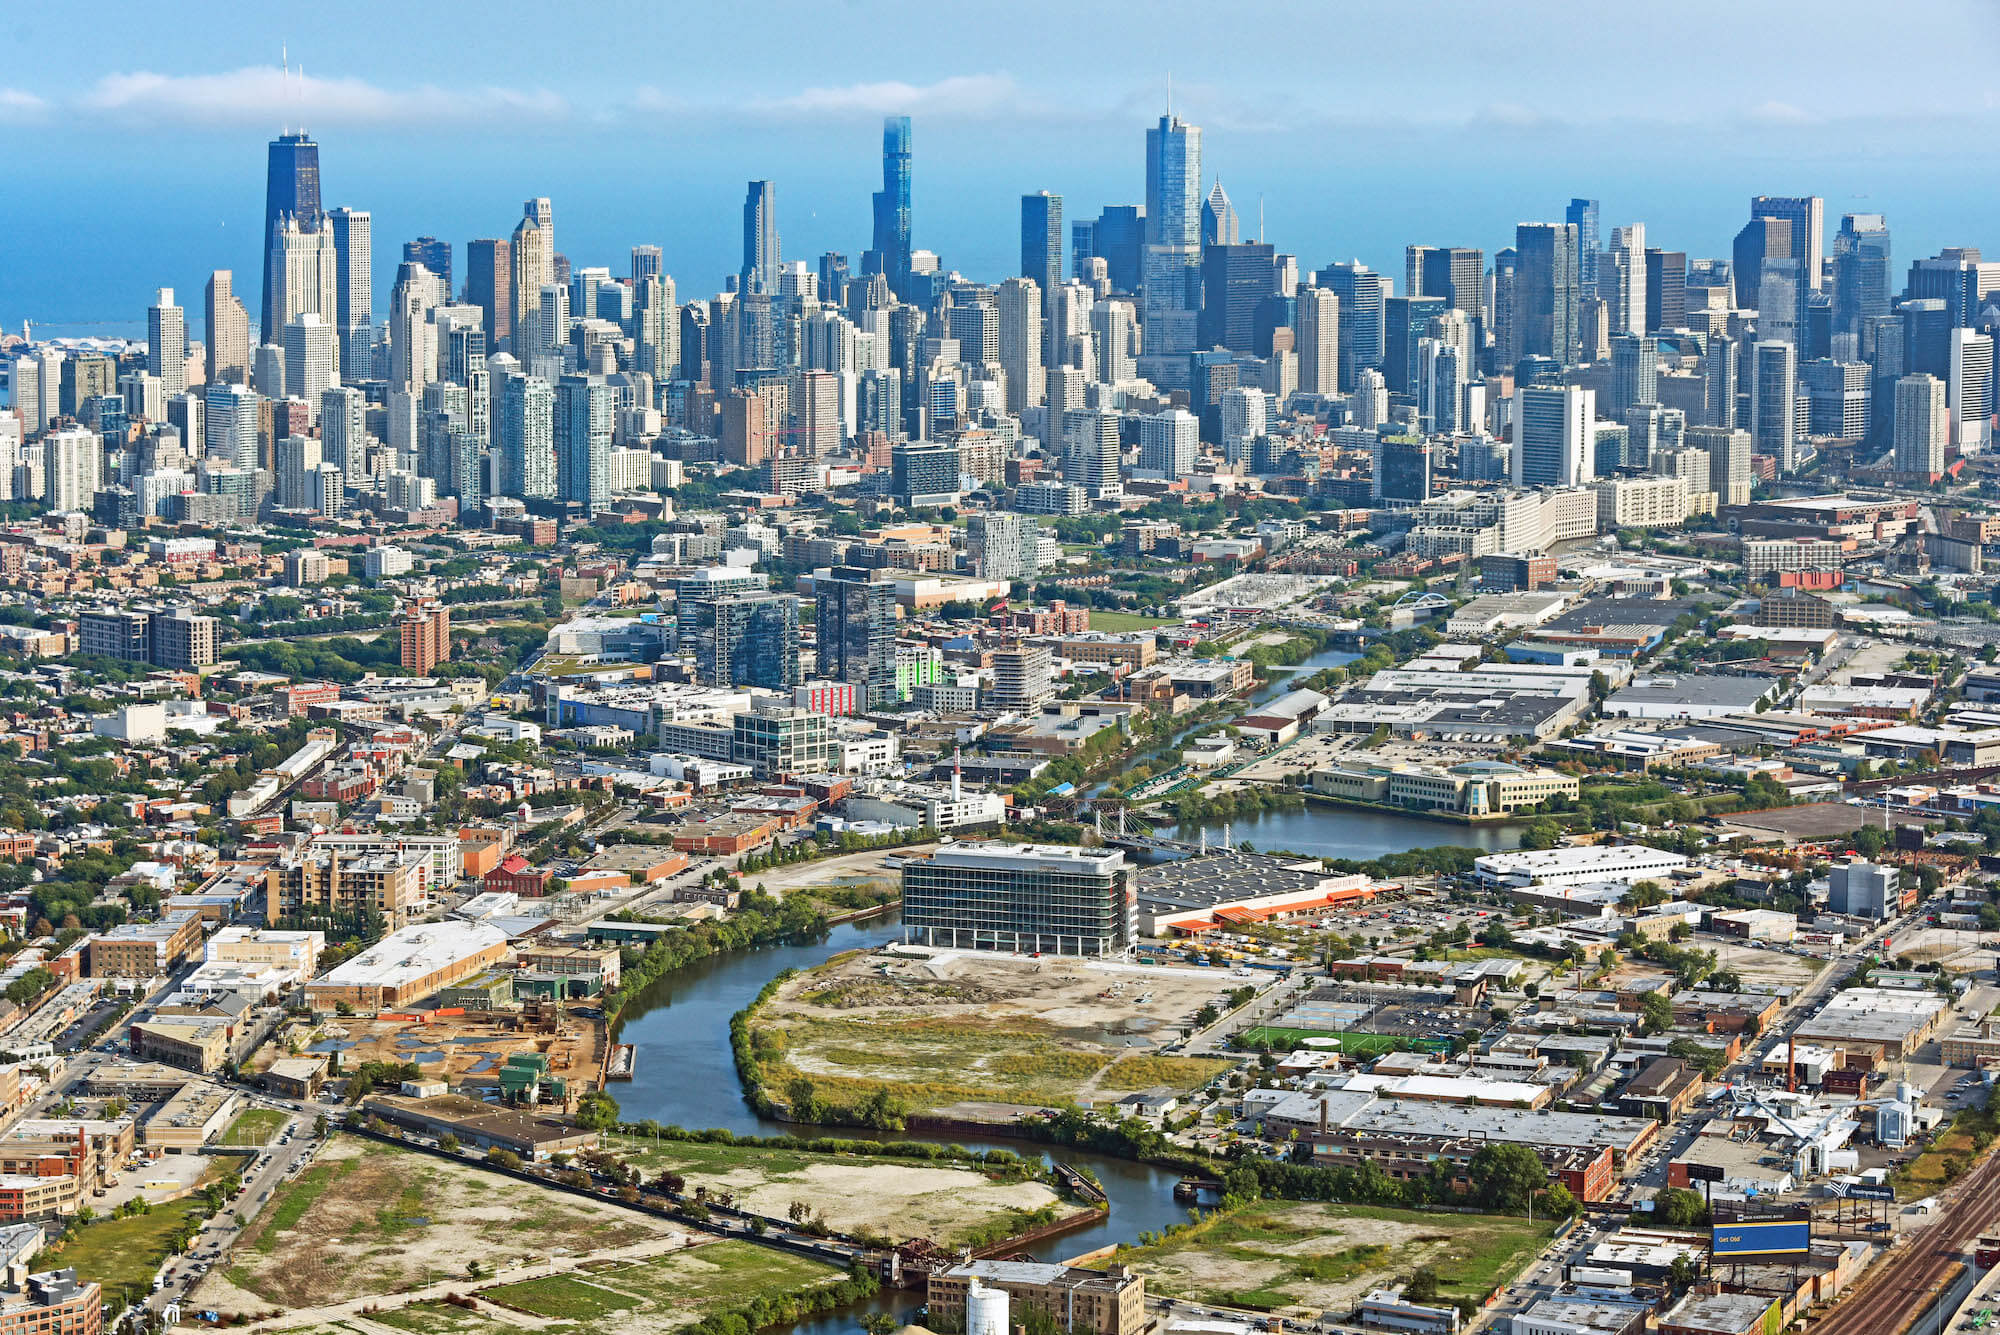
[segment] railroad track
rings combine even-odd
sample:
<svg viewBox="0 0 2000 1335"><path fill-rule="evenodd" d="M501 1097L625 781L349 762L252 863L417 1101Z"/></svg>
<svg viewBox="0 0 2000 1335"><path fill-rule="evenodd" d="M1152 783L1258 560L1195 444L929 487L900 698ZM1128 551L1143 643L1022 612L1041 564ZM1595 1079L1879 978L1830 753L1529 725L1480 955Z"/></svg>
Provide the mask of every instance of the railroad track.
<svg viewBox="0 0 2000 1335"><path fill-rule="evenodd" d="M1989 1230L2000 1217L2000 1155L1990 1155L1941 1202L1937 1216L1906 1243L1869 1269L1860 1286L1840 1300L1828 1316L1811 1327L1815 1335L1899 1335L1928 1312L1939 1286L1964 1259L1964 1243Z"/></svg>

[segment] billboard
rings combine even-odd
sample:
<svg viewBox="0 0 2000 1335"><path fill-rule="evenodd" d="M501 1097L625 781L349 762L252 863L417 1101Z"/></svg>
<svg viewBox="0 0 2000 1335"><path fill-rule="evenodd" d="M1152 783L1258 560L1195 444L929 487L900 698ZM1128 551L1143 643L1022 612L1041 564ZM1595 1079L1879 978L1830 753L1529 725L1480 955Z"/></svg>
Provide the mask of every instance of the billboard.
<svg viewBox="0 0 2000 1335"><path fill-rule="evenodd" d="M1725 1180L1725 1175L1721 1166L1695 1163L1686 1164L1687 1178L1692 1181L1721 1182Z"/></svg>
<svg viewBox="0 0 2000 1335"><path fill-rule="evenodd" d="M1809 1250L1810 1220L1747 1220L1713 1226L1710 1251L1714 1257L1747 1257L1802 1254Z"/></svg>

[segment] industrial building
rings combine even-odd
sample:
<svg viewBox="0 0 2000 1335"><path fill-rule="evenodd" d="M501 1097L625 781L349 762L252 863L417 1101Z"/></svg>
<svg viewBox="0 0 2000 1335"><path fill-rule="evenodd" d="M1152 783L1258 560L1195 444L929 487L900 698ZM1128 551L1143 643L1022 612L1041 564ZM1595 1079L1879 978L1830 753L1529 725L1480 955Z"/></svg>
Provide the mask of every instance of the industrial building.
<svg viewBox="0 0 2000 1335"><path fill-rule="evenodd" d="M1479 857L1474 864L1475 875L1486 886L1503 889L1545 886L1555 887L1593 885L1616 882L1629 885L1641 880L1669 878L1689 865L1687 857L1638 844L1606 844L1563 847L1543 850L1496 853Z"/></svg>
<svg viewBox="0 0 2000 1335"><path fill-rule="evenodd" d="M394 933L306 986L306 1002L313 1010L331 1010L344 1001L356 1010L375 1011L407 1005L503 959L507 953L507 937L501 930L484 923L447 921L406 928Z"/></svg>
<svg viewBox="0 0 2000 1335"><path fill-rule="evenodd" d="M1051 1263L981 1259L929 1274L926 1297L931 1314L944 1316L948 1323L964 1321L968 1293L974 1285L1006 1292L1010 1307L1023 1312L1039 1312L1050 1318L1060 1330L1078 1335L1140 1335L1150 1322L1146 1311L1144 1279L1118 1264L1100 1272Z"/></svg>
<svg viewBox="0 0 2000 1335"><path fill-rule="evenodd" d="M1794 1034L1802 1042L1811 1042L1846 1052L1901 1059L1930 1038L1948 1011L1948 1002L1936 993L1862 986L1836 992L1817 1014L1800 1023Z"/></svg>
<svg viewBox="0 0 2000 1335"><path fill-rule="evenodd" d="M1131 949L1138 935L1135 875L1121 851L1060 845L960 844L905 863L902 873L904 941L929 946L1091 956L1117 955Z"/></svg>
<svg viewBox="0 0 2000 1335"><path fill-rule="evenodd" d="M1372 898L1374 892L1367 876L1329 876L1318 860L1300 861L1227 849L1218 849L1137 869L1139 926L1145 936L1195 935L1216 928L1329 909Z"/></svg>

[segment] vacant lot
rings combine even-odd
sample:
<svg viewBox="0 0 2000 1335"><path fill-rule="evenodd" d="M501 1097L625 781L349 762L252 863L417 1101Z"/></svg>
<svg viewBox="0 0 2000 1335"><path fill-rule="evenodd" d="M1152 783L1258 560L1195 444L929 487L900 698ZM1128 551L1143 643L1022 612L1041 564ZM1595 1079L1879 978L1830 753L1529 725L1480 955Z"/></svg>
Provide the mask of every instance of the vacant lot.
<svg viewBox="0 0 2000 1335"><path fill-rule="evenodd" d="M629 1211L524 1184L467 1165L351 1137L338 1137L303 1174L280 1187L234 1248L234 1265L209 1275L196 1294L199 1307L238 1312L330 1304L363 1295L386 1294L465 1274L468 1261L477 1260L489 1269L530 1257L594 1251L676 1233L669 1225Z"/></svg>
<svg viewBox="0 0 2000 1335"><path fill-rule="evenodd" d="M1231 983L1209 971L1086 965L1081 961L950 953L915 958L857 951L790 980L752 1021L761 1077L773 1097L789 1101L800 1078L810 1082L814 1096L840 1106L885 1087L919 1109L970 1101L1032 1106L1069 1101L1100 1103L1153 1087L1194 1088L1228 1067L1222 1061L1158 1056L1156 1046L1179 1038L1200 1006L1225 995Z"/></svg>
<svg viewBox="0 0 2000 1335"><path fill-rule="evenodd" d="M843 1232L870 1232L900 1241L922 1236L949 1247L1034 1226L1031 1216L1046 1220L1081 1207L1063 1204L1055 1191L1039 1181L995 1181L975 1166L934 1165L906 1159L827 1155L748 1147L618 1138L611 1145L651 1176L668 1169L685 1177L689 1186L732 1195L735 1206L784 1219L794 1201L808 1202L830 1227Z"/></svg>
<svg viewBox="0 0 2000 1335"><path fill-rule="evenodd" d="M1495 1287L1511 1280L1550 1237L1551 1226L1511 1217L1419 1212L1376 1207L1266 1201L1205 1219L1189 1232L1152 1246L1120 1249L1117 1259L1146 1273L1149 1292L1287 1313L1349 1310L1370 1289L1408 1276L1420 1265L1435 1269L1442 1297L1481 1300Z"/></svg>
<svg viewBox="0 0 2000 1335"><path fill-rule="evenodd" d="M168 1255L167 1239L187 1219L199 1216L200 1201L189 1199L159 1205L144 1214L119 1219L106 1217L90 1223L68 1244L41 1252L36 1259L42 1269L75 1267L81 1280L99 1282L107 1302L116 1304L123 1295L138 1296L150 1290L152 1279Z"/></svg>
<svg viewBox="0 0 2000 1335"><path fill-rule="evenodd" d="M231 1146L264 1145L274 1139L286 1121L286 1114L276 1109L252 1108L240 1114L223 1133L218 1143Z"/></svg>
<svg viewBox="0 0 2000 1335"><path fill-rule="evenodd" d="M1149 630L1162 626L1179 624L1173 620L1126 613L1092 610L1089 614L1090 629L1112 633Z"/></svg>

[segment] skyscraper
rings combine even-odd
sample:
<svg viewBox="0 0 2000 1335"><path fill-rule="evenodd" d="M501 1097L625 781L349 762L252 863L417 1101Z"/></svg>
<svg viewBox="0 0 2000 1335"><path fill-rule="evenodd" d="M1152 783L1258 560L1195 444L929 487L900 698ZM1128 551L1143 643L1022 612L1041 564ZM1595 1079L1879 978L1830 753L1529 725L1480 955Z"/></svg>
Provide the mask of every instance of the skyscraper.
<svg viewBox="0 0 2000 1335"><path fill-rule="evenodd" d="M206 346L206 379L211 384L227 380L242 380L247 377L249 365L249 328L247 312L241 300L233 294L233 273L229 270L214 270L205 286Z"/></svg>
<svg viewBox="0 0 2000 1335"><path fill-rule="evenodd" d="M798 629L799 599L794 595L765 592L735 592L698 602L693 610L697 680L705 685L785 688L801 681Z"/></svg>
<svg viewBox="0 0 2000 1335"><path fill-rule="evenodd" d="M1298 295L1296 339L1298 358L1298 388L1301 393L1322 396L1332 396L1338 392L1340 300L1330 288L1314 286L1302 289Z"/></svg>
<svg viewBox="0 0 2000 1335"><path fill-rule="evenodd" d="M172 288L162 288L157 291L155 304L148 311L148 372L160 379L163 393L170 397L186 392L187 357L185 311L175 302Z"/></svg>
<svg viewBox="0 0 2000 1335"><path fill-rule="evenodd" d="M1726 506L1748 504L1752 486L1751 465L1752 448L1749 432L1725 427L1702 426L1687 428L1683 436L1687 447L1707 452L1710 488L1716 493L1718 504Z"/></svg>
<svg viewBox="0 0 2000 1335"><path fill-rule="evenodd" d="M1518 225L1515 250L1517 254L1513 313L1520 357L1544 356L1564 366L1576 363L1580 341L1578 302L1581 277L1578 229L1575 224L1523 223Z"/></svg>
<svg viewBox="0 0 2000 1335"><path fill-rule="evenodd" d="M1894 465L1897 472L1930 479L1941 475L1944 469L1948 428L1947 392L1945 384L1936 377L1921 373L1902 377L1897 381L1894 438Z"/></svg>
<svg viewBox="0 0 2000 1335"><path fill-rule="evenodd" d="M271 228L266 269L271 283L269 316L258 332L261 344L281 346L285 326L297 315L314 312L331 322L337 317L339 265L333 237L322 216L309 230L301 219L289 214L281 217Z"/></svg>
<svg viewBox="0 0 2000 1335"><path fill-rule="evenodd" d="M1199 419L1184 408L1172 408L1140 418L1140 469L1171 479L1185 477L1194 471L1199 451Z"/></svg>
<svg viewBox="0 0 2000 1335"><path fill-rule="evenodd" d="M1994 371L1994 340L1990 335L1965 328L1954 328L1951 332L1950 373L1948 392L1952 440L1962 454L1976 454L1984 451L1990 443L1992 434Z"/></svg>
<svg viewBox="0 0 2000 1335"><path fill-rule="evenodd" d="M1574 228L1573 242L1577 256L1577 281L1587 290L1595 292L1598 279L1598 249L1600 233L1600 202L1594 199L1572 198L1565 213L1565 221Z"/></svg>
<svg viewBox="0 0 2000 1335"><path fill-rule="evenodd" d="M883 188L873 195L873 250L880 272L887 278L892 292L908 301L911 275L912 235L911 195L911 120L906 116L885 118L883 137ZM776 246L773 232L774 260Z"/></svg>
<svg viewBox="0 0 2000 1335"><path fill-rule="evenodd" d="M1144 284L1145 342L1147 353L1157 355L1192 351L1194 331L1189 317L1200 305L1195 290L1200 264L1200 218L1201 130L1169 114L1147 130Z"/></svg>
<svg viewBox="0 0 2000 1335"><path fill-rule="evenodd" d="M1685 252L1651 248L1646 251L1646 333L1683 328L1687 317L1686 296L1687 256Z"/></svg>
<svg viewBox="0 0 2000 1335"><path fill-rule="evenodd" d="M1223 347L1240 353L1254 352L1255 321L1259 306L1278 290L1273 246L1261 243L1215 243L1202 250L1202 302L1197 329L1197 344L1203 348Z"/></svg>
<svg viewBox="0 0 2000 1335"><path fill-rule="evenodd" d="M1062 196L1043 191L1021 197L1021 276L1035 281L1044 303L1044 313L1053 292L1062 279Z"/></svg>
<svg viewBox="0 0 2000 1335"><path fill-rule="evenodd" d="M370 379L374 330L372 315L372 216L366 211L342 207L331 210L327 216L333 239L336 270L336 309L328 318L336 332L338 364L348 379L356 381Z"/></svg>
<svg viewBox="0 0 2000 1335"><path fill-rule="evenodd" d="M1796 407L1796 348L1789 342L1760 339L1754 344L1751 435L1755 452L1773 457L1780 472L1792 472L1798 465Z"/></svg>
<svg viewBox="0 0 2000 1335"><path fill-rule="evenodd" d="M551 201L545 196L525 201L522 219L513 232L510 250L513 270L513 293L510 348L526 368L530 356L540 353L541 347L520 346L524 338L530 343L540 343L541 335L528 328L538 314L542 289L554 283L554 240Z"/></svg>
<svg viewBox="0 0 2000 1335"><path fill-rule="evenodd" d="M1644 223L1613 228L1610 248L1600 260L1596 295L1609 303L1612 333L1645 334L1647 279ZM1607 258L1614 268L1608 284L1603 266Z"/></svg>
<svg viewBox="0 0 2000 1335"><path fill-rule="evenodd" d="M1006 395L1008 411L1016 414L1039 403L1045 395L1045 363L1043 347L1044 303L1040 286L1033 276L1008 279L1000 285L996 298L998 322L998 356L1006 376ZM1024 210L1028 201L1037 197L1024 198Z"/></svg>
<svg viewBox="0 0 2000 1335"><path fill-rule="evenodd" d="M103 448L99 434L82 426L73 424L50 431L44 439L46 509L51 512L90 512L99 485Z"/></svg>
<svg viewBox="0 0 2000 1335"><path fill-rule="evenodd" d="M1337 262L1317 274L1318 284L1336 294L1341 327L1338 348L1339 367L1338 380L1340 392L1350 392L1358 385L1358 372L1364 368L1380 369L1384 356L1384 309L1385 285L1382 276L1357 261Z"/></svg>
<svg viewBox="0 0 2000 1335"><path fill-rule="evenodd" d="M323 392L336 383L337 354L332 323L316 313L303 313L289 322L283 333L285 357L287 397L303 399L308 406L312 421L317 422Z"/></svg>
<svg viewBox="0 0 2000 1335"><path fill-rule="evenodd" d="M1866 320L1890 313L1892 252L1891 235L1883 214L1846 214L1835 237L1832 306L1833 333L1859 336ZM1867 356L1874 349L1857 347L1853 356Z"/></svg>
<svg viewBox="0 0 2000 1335"><path fill-rule="evenodd" d="M1782 197L1758 196L1751 200L1750 212L1753 219L1772 219L1784 223L1788 230L1788 257L1800 261L1806 286L1814 291L1820 287L1824 252L1823 235L1824 201L1818 197Z"/></svg>
<svg viewBox="0 0 2000 1335"><path fill-rule="evenodd" d="M450 608L432 597L407 599L402 605L399 618L401 667L411 676L424 676L450 656Z"/></svg>
<svg viewBox="0 0 2000 1335"><path fill-rule="evenodd" d="M1608 420L1622 422L1630 408L1637 404L1657 403L1657 339L1622 332L1611 339L1610 383L1606 415Z"/></svg>
<svg viewBox="0 0 2000 1335"><path fill-rule="evenodd" d="M475 239L467 245L467 295L469 300L480 307L490 349L507 346L512 335L513 283L511 247L507 239Z"/></svg>
<svg viewBox="0 0 2000 1335"><path fill-rule="evenodd" d="M893 584L870 580L868 570L837 566L830 577L813 579L819 677L853 684L865 708L881 708L896 699L895 597Z"/></svg>
<svg viewBox="0 0 2000 1335"><path fill-rule="evenodd" d="M743 212L743 261L739 276L741 292L772 293L777 290L780 264L780 243L775 211L775 185L769 180L753 180L748 184Z"/></svg>
<svg viewBox="0 0 2000 1335"><path fill-rule="evenodd" d="M420 262L438 278L445 302L453 301L457 291L453 283L452 245L427 234L405 243L402 248L402 260Z"/></svg>
<svg viewBox="0 0 2000 1335"><path fill-rule="evenodd" d="M610 457L612 426L612 392L602 376L570 373L561 377L555 389L553 432L560 498L581 505L589 517L610 504Z"/></svg>
<svg viewBox="0 0 2000 1335"><path fill-rule="evenodd" d="M1217 178L1202 206L1201 225L1201 239L1204 246L1221 245L1236 245L1241 241L1239 217L1228 195Z"/></svg>
<svg viewBox="0 0 2000 1335"><path fill-rule="evenodd" d="M1516 388L1517 403L1511 480L1515 486L1569 487L1587 484L1593 477L1594 391L1566 385L1524 385Z"/></svg>
<svg viewBox="0 0 2000 1335"><path fill-rule="evenodd" d="M548 382L534 375L508 375L501 386L497 416L501 494L528 499L555 497L557 474L554 441L555 394Z"/></svg>
<svg viewBox="0 0 2000 1335"><path fill-rule="evenodd" d="M281 219L292 218L299 232L314 233L321 230L323 219L317 144L303 131L281 135L269 144L267 162L267 194L260 242L265 260L260 318L260 338L268 344L280 335L285 318L279 308L274 259L273 237Z"/></svg>

